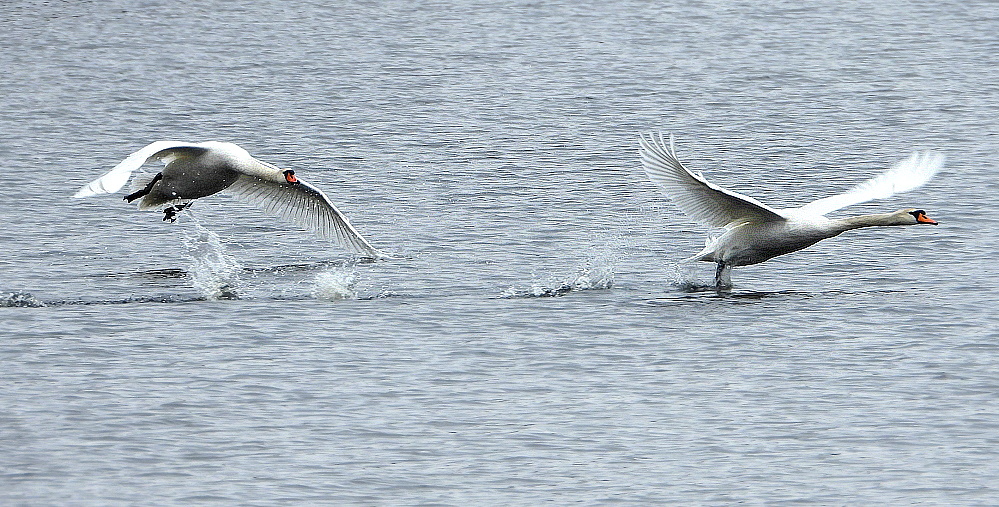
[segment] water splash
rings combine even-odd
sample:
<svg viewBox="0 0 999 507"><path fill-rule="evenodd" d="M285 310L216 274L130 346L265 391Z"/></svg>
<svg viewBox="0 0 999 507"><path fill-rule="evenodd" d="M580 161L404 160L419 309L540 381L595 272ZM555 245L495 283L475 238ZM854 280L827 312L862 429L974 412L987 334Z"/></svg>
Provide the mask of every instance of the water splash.
<svg viewBox="0 0 999 507"><path fill-rule="evenodd" d="M596 261L592 260L587 262L586 266L580 269L577 273L571 284L573 290L603 290L612 288L615 276L615 265L612 263L599 263Z"/></svg>
<svg viewBox="0 0 999 507"><path fill-rule="evenodd" d="M355 268L352 266L343 266L334 268L318 273L315 278L315 284L312 293L313 297L320 300L331 301L347 299L356 299L358 295L355 288L358 278Z"/></svg>
<svg viewBox="0 0 999 507"><path fill-rule="evenodd" d="M186 231L184 241L189 259L191 263L188 270L193 286L201 292L205 298L210 300L233 299L238 299L241 284L239 275L243 268L236 258L226 252L223 242L217 234L194 222L194 232Z"/></svg>
<svg viewBox="0 0 999 507"><path fill-rule="evenodd" d="M606 258L599 258L590 260L572 276L564 279L550 279L543 283L533 282L529 288L510 287L499 294L502 298L560 297L572 292L588 290L603 290L612 288L614 281L615 265Z"/></svg>
<svg viewBox="0 0 999 507"><path fill-rule="evenodd" d="M0 293L0 307L43 307L47 306L45 303L39 300L29 293L21 291L15 291L11 292Z"/></svg>
<svg viewBox="0 0 999 507"><path fill-rule="evenodd" d="M708 290L715 290L714 284L706 284L697 279L696 273L697 269L695 263L673 263L668 266L670 281L670 285L674 286L681 292L686 292L690 293Z"/></svg>

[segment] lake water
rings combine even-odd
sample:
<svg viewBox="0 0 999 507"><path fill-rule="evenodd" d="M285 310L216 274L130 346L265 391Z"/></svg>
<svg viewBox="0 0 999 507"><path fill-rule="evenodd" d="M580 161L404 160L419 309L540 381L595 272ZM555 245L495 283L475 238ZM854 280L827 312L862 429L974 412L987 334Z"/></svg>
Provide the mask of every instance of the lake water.
<svg viewBox="0 0 999 507"><path fill-rule="evenodd" d="M638 504L994 505L999 500L999 328L996 318L999 126L999 6L992 2L675 2L212 2L200 6L154 1L44 3L14 1L0 6L0 305L0 503L5 505L378 504L505 505L634 503ZM644 176L637 155L639 132L673 131L681 159L716 182L782 208L840 192L920 148L945 152L947 167L932 183L911 193L845 210L849 214L923 207L941 226L856 231L761 265L735 269L731 294L704 290L714 266L677 267L676 262L698 251L709 231L688 221ZM230 141L324 189L372 244L405 258L357 264L344 251L222 195L201 200L174 225L121 201L123 193L77 201L70 194L148 142L161 139Z"/></svg>

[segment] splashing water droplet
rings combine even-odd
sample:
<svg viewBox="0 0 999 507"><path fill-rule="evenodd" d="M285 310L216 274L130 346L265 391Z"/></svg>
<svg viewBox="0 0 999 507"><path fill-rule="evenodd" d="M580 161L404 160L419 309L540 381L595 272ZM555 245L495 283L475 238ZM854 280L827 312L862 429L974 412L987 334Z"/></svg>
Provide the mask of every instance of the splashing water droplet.
<svg viewBox="0 0 999 507"><path fill-rule="evenodd" d="M47 306L45 303L39 300L29 293L21 291L10 292L0 293L0 307L43 307Z"/></svg>
<svg viewBox="0 0 999 507"><path fill-rule="evenodd" d="M601 255L587 261L585 266L579 269L576 274L568 278L560 280L553 278L544 283L533 282L530 288L526 289L511 287L505 290L500 294L500 298L537 297L560 297L575 291L596 290L603 290L612 288L615 274L615 264L609 255Z"/></svg>
<svg viewBox="0 0 999 507"><path fill-rule="evenodd" d="M315 285L313 289L313 297L320 300L332 301L346 299L357 299L357 294L355 287L358 277L354 267L350 266L331 269L317 274L315 278Z"/></svg>
<svg viewBox="0 0 999 507"><path fill-rule="evenodd" d="M205 298L210 300L231 299L239 299L240 282L239 275L243 268L236 258L226 252L223 243L217 234L194 222L195 232L188 232L185 236L184 241L191 264L188 269L194 287L200 291Z"/></svg>
<svg viewBox="0 0 999 507"><path fill-rule="evenodd" d="M714 284L704 284L697 279L696 272L696 266L692 263L674 263L669 266L671 285L675 287L682 292L700 292L707 288L714 289Z"/></svg>

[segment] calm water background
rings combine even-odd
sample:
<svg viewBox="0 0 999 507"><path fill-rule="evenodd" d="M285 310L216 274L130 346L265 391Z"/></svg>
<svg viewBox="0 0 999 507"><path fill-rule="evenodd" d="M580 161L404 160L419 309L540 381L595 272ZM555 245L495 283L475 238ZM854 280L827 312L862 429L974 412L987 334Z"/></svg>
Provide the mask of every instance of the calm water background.
<svg viewBox="0 0 999 507"><path fill-rule="evenodd" d="M0 283L5 303L46 306L0 308L0 504L335 504L744 503L985 505L999 503L999 354L996 303L999 6L991 2L675 2L211 2L194 6L155 1L16 3L0 6ZM674 263L699 249L707 232L684 218L644 177L637 159L637 133L654 129L674 131L681 158L716 182L778 206L794 205L846 189L916 149L939 149L948 155L946 171L922 190L847 210L849 214L921 206L942 226L855 232L763 265L736 269L732 295L689 289L711 279L711 265L680 271ZM408 258L368 265L224 196L203 199L175 225L125 204L119 194L76 202L67 196L139 147L159 139L232 141L324 188L373 244Z"/></svg>

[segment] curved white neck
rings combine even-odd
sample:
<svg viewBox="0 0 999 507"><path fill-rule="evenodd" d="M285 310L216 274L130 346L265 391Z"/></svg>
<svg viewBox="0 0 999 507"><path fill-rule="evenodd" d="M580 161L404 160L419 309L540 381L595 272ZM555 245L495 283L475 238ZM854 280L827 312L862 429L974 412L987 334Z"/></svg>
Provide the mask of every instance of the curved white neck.
<svg viewBox="0 0 999 507"><path fill-rule="evenodd" d="M878 226L893 226L910 225L908 222L901 220L896 213L883 213L879 214L872 214L856 216L843 219L835 219L831 220L833 228L838 231L837 233L860 228Z"/></svg>
<svg viewBox="0 0 999 507"><path fill-rule="evenodd" d="M284 183L285 177L281 169L271 164L260 161L250 156L249 159L242 161L240 172L266 180L278 183Z"/></svg>

